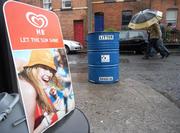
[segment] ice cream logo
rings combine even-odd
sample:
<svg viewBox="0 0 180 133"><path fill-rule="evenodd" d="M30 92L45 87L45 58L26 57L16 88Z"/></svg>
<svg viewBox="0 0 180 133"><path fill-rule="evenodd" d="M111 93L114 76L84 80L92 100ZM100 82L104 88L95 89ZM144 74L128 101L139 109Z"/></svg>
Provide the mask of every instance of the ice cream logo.
<svg viewBox="0 0 180 133"><path fill-rule="evenodd" d="M31 25L35 26L35 27L40 29L43 28L47 27L48 23L48 21L47 17L41 14L38 14L38 15L32 12L27 12L26 14L26 18Z"/></svg>

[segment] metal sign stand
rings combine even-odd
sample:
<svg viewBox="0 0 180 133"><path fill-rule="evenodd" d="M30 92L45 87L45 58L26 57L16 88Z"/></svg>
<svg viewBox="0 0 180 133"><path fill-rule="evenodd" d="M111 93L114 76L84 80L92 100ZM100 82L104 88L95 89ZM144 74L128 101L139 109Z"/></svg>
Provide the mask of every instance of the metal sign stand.
<svg viewBox="0 0 180 133"><path fill-rule="evenodd" d="M7 92L9 93L18 92L18 87L17 82L15 69L13 61L12 52L11 54L10 44L8 40L3 13L3 4L8 0L1 0L0 3L0 30L1 28L0 37L0 74L1 72L0 79L0 88L4 88L5 89L0 89L0 92ZM75 110L71 112L65 117L63 119L47 130L44 132L49 133L88 133L90 132L90 128L88 120L84 114L80 109L76 108L75 109ZM24 131L19 131L22 132Z"/></svg>

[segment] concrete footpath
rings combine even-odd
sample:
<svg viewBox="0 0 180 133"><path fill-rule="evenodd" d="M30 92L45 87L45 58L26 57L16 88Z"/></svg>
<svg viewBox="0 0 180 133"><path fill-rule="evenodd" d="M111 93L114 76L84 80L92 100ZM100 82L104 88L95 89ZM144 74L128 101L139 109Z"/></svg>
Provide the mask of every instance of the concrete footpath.
<svg viewBox="0 0 180 133"><path fill-rule="evenodd" d="M180 133L180 109L158 92L154 91L151 87L141 83L142 82L131 79L121 79L121 81L113 84L105 84L107 85L89 83L87 80L87 73L72 73L73 86L75 93L76 107L80 108L85 114L89 120L90 124L91 133Z"/></svg>

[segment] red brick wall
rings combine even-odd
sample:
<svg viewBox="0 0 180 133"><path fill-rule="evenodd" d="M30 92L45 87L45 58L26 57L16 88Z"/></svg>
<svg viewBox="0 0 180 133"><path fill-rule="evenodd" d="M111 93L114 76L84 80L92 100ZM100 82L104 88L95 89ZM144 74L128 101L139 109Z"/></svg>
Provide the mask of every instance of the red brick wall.
<svg viewBox="0 0 180 133"><path fill-rule="evenodd" d="M134 14L139 11L150 7L153 9L155 9L163 11L164 15L162 22L165 23L166 18L166 10L170 8L175 8L179 9L178 12L177 27L180 31L180 0L142 0L139 2L126 2L110 3L92 4L93 10L93 14L96 12L104 12L104 17L105 29L109 28L113 28L117 30L121 30L122 16L122 11L125 10L132 10ZM74 20L84 20L84 38L87 34L87 16L87 9L76 9L71 10L61 11L61 0L52 0L52 6L53 10L59 17L62 28L63 34L65 39L74 39L74 33L73 24ZM87 0L72 0L72 8L85 7L87 7ZM20 1L41 7L42 7L42 0L20 0ZM94 17L92 14L92 27L94 27ZM99 1L103 2L103 0L92 0L93 2L97 2ZM176 5L174 5L174 1L176 1Z"/></svg>
<svg viewBox="0 0 180 133"><path fill-rule="evenodd" d="M86 22L87 24L86 17L86 10L66 10L68 11L64 11L58 12L60 11L55 12L58 16L59 17L62 29L63 35L65 39L69 39L74 40L74 20L83 20L84 22L84 32L85 30L84 36L87 31L86 28L87 30Z"/></svg>
<svg viewBox="0 0 180 133"><path fill-rule="evenodd" d="M162 21L165 25L166 23L166 13L167 9L178 9L178 13L177 24L177 29L179 29L180 31L180 0L167 0L165 1L159 0L155 1L152 3L152 9L157 9L163 12L163 20ZM173 2L176 1L176 4Z"/></svg>
<svg viewBox="0 0 180 133"><path fill-rule="evenodd" d="M41 7L43 6L42 1L43 0L18 0L21 2L29 4L36 6Z"/></svg>
<svg viewBox="0 0 180 133"><path fill-rule="evenodd" d="M61 5L60 0L52 0L53 4L52 2L52 8L55 9L60 9L61 7Z"/></svg>
<svg viewBox="0 0 180 133"><path fill-rule="evenodd" d="M132 10L134 14L135 13L137 12L141 9L145 9L143 8L148 6L148 5L146 2L145 5L143 1L143 3L137 2L117 2L119 3L113 2L115 3L103 3L97 4L99 3L93 3L93 16L94 14L94 13L99 12L104 12L104 23L105 29L109 28L113 28L114 29L119 30L121 29L122 17L122 11L125 10ZM93 26L94 28L94 24L93 22ZM94 15L93 18L94 20Z"/></svg>
<svg viewBox="0 0 180 133"><path fill-rule="evenodd" d="M87 3L86 0L76 1L78 0L72 0L72 10L61 10L62 5L60 0L53 0L52 7L53 7L53 11L58 15L60 21L63 34L64 39L67 39L74 40L74 21L77 20L83 20L84 24L84 37L87 33L87 19L86 21L87 17L87 9L78 9L82 7L87 7ZM77 9L74 9L75 8Z"/></svg>
<svg viewBox="0 0 180 133"><path fill-rule="evenodd" d="M72 0L72 9L70 10L61 10L62 5L61 4L61 0L52 0L52 4L53 12L54 12L58 15L61 25L64 39L69 39L74 40L74 28L73 24L74 20L83 20L84 24L84 37L86 36L87 32L87 8L80 9L82 8L80 7L87 7L87 0ZM42 0L19 0L22 2L37 6L42 7Z"/></svg>
<svg viewBox="0 0 180 133"><path fill-rule="evenodd" d="M93 9L94 13L99 12L103 12L104 14L104 29L111 28L116 29L120 29L121 18L120 20L121 14L120 10L122 7L123 6L118 4L112 3L108 3L110 4L99 4L95 6L95 9L93 4Z"/></svg>
<svg viewBox="0 0 180 133"><path fill-rule="evenodd" d="M180 0L176 0L176 4L175 6L174 3L175 0L142 0L138 2L121 2L115 3L117 2L111 3L93 3L93 14L96 12L104 12L104 23L105 29L109 28L113 28L117 30L119 30L121 29L122 17L122 11L125 10L132 10L134 14L139 11L145 9L149 8L158 10L163 11L163 15L164 14L162 22L165 23L166 18L166 10L170 8L174 8L179 9L178 12L177 27L180 31ZM104 2L101 0L93 0L93 2L95 2L99 1ZM93 19L92 27L94 27L94 16Z"/></svg>

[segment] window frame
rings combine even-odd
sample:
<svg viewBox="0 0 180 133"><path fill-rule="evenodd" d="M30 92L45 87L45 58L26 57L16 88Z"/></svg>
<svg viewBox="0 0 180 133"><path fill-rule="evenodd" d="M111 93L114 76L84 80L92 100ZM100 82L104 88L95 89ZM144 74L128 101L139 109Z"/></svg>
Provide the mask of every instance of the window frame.
<svg viewBox="0 0 180 133"><path fill-rule="evenodd" d="M137 0L124 0L124 2L137 2Z"/></svg>
<svg viewBox="0 0 180 133"><path fill-rule="evenodd" d="M166 23L172 23L174 26L174 24L177 25L178 17L178 9L174 8L176 9L167 9L166 14ZM168 12L174 12L175 13L176 11L175 17L177 18L173 19L169 19L168 16ZM170 14L169 16L171 16Z"/></svg>
<svg viewBox="0 0 180 133"><path fill-rule="evenodd" d="M47 10L52 10L52 0L43 0L43 8ZM47 5L48 8L46 8ZM47 3L47 1L48 1L48 2Z"/></svg>
<svg viewBox="0 0 180 133"><path fill-rule="evenodd" d="M112 3L116 2L116 0L104 0L105 3Z"/></svg>
<svg viewBox="0 0 180 133"><path fill-rule="evenodd" d="M122 19L121 26L127 26L128 24L126 19L126 21L124 21L123 16L124 14L123 13L127 13L128 12L132 14L127 16L131 16L132 19L133 13L133 11L131 10L122 10L121 14L122 12L122 14L121 21ZM128 21L132 20L130 19ZM127 24L123 24L126 23L127 23Z"/></svg>
<svg viewBox="0 0 180 133"><path fill-rule="evenodd" d="M72 0L62 0L61 3L62 1L61 8L64 9L72 9ZM66 3L64 3L69 1L70 2L70 6L66 6Z"/></svg>

